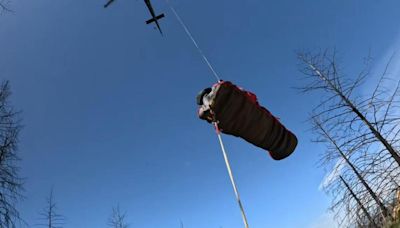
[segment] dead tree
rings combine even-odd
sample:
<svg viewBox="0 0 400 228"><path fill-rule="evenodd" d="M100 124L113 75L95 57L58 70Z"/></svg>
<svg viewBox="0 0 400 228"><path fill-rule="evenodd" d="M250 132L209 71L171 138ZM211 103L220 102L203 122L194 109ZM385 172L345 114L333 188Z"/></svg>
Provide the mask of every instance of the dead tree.
<svg viewBox="0 0 400 228"><path fill-rule="evenodd" d="M129 226L126 222L125 220L126 214L121 212L119 206L116 206L118 207L112 209L112 213L110 217L108 222L108 226L111 228L128 228Z"/></svg>
<svg viewBox="0 0 400 228"><path fill-rule="evenodd" d="M385 71L371 97L364 99L360 97L352 97L354 90L363 83L365 79L369 74L369 68L364 70L352 81L345 79L342 75L337 65L335 53L330 54L326 52L314 56L307 54L299 54L299 59L303 62L305 66L302 71L306 75L311 79L311 83L303 88L303 92L308 92L318 90L328 93L329 97L323 101L314 111L320 108L324 109L313 115L313 117L318 117L325 116L324 122L329 122L331 130L341 130L347 137L349 130L358 131L363 134L357 134L357 138L347 138L347 141L354 140L356 141L354 146L364 146L373 142L379 142L390 155L395 162L400 166L400 156L395 147L385 135L392 134L397 136L400 132L396 126L399 122L400 118L391 114L392 108L399 104L399 95L398 91L400 81L397 82L397 87L388 98L382 83L387 79ZM388 130L386 125L390 125ZM400 140L396 137L396 141Z"/></svg>
<svg viewBox="0 0 400 228"><path fill-rule="evenodd" d="M346 188L357 203L357 204L360 208L364 214L367 218L370 224L373 224L374 227L378 227L377 226L374 221L372 217L368 211L362 203L361 201L357 196L349 185L340 174L339 177L341 181L342 181ZM357 221L358 224L361 228L361 224L360 221ZM359 220L361 220L360 218Z"/></svg>
<svg viewBox="0 0 400 228"><path fill-rule="evenodd" d="M11 3L7 0L0 0L0 12L12 12L12 11L9 6L9 3Z"/></svg>
<svg viewBox="0 0 400 228"><path fill-rule="evenodd" d="M372 213L377 207L368 191L360 183L354 176L354 173L348 165L343 165L343 167L336 171L335 176L336 178L331 180L323 189L332 197L332 202L329 209L333 212L335 218L339 223L339 227L352 227L356 224L369 224L360 227L378 227L374 224L379 222L379 219L376 219L375 212L372 217Z"/></svg>
<svg viewBox="0 0 400 228"><path fill-rule="evenodd" d="M399 89L400 81L393 81L386 83L392 80L388 77L389 61L375 88L371 93L366 95L357 93L357 89L370 74L369 63L369 57L364 69L351 80L345 77L338 65L335 51L331 52L325 51L315 55L302 53L297 56L302 63L302 71L307 77L309 84L301 88L304 93L319 91L322 99L318 105L312 110L311 117L313 127L319 135L317 142L328 142L334 147L325 151L321 157L321 165L328 167L338 159L344 159L349 166L350 175L347 179L351 184L352 190L359 189L359 192L365 195L363 203L364 208L372 213L378 211L384 217L391 217L387 204L395 191L399 188L400 166L399 144L400 138L400 123L399 110L400 98ZM351 206L351 200L334 200L333 202L354 211L357 207ZM340 189L346 186L336 188L337 198L348 199L343 195L347 192ZM355 217L352 222L356 223Z"/></svg>
<svg viewBox="0 0 400 228"><path fill-rule="evenodd" d="M368 193L378 206L382 213L383 217L387 217L391 215L388 210L381 200L377 195L372 189L355 165L352 163L343 150L343 148L347 147L341 147L336 141L323 126L319 120L314 116L313 121L314 129L318 131L321 136L328 141L332 145L328 149L328 153L335 153L339 154L341 159L345 162L365 189L366 189ZM347 188L352 196L354 197L352 189L350 189L348 184L343 180L342 176L338 175ZM348 154L352 154L351 150Z"/></svg>
<svg viewBox="0 0 400 228"><path fill-rule="evenodd" d="M42 223L37 225L49 228L62 228L64 224L65 220L64 216L60 215L57 211L57 205L54 199L54 197L53 190L52 189L46 201L47 203L46 207L43 210L40 214Z"/></svg>
<svg viewBox="0 0 400 228"><path fill-rule="evenodd" d="M16 204L22 197L21 193L23 189L23 184L21 179L19 176L19 169L17 165L19 159L17 153L18 136L21 129L19 114L12 107L9 100L11 94L8 81L4 81L0 87L0 227L15 227L17 221L21 221L18 211L16 208Z"/></svg>

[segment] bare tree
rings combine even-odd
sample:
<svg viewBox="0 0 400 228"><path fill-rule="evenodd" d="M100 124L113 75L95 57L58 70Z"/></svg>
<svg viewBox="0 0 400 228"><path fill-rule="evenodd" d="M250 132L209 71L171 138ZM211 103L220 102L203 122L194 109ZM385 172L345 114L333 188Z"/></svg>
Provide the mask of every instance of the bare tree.
<svg viewBox="0 0 400 228"><path fill-rule="evenodd" d="M346 210L345 216L349 224L362 224L363 215L376 215L382 219L391 219L390 202L399 186L400 168L399 142L400 126L400 95L399 90L400 80L396 81L388 77L389 61L374 90L369 95L361 94L356 91L370 74L370 58L367 59L364 69L352 79L346 78L338 65L335 51L331 52L327 51L315 54L302 53L298 56L303 66L301 70L307 77L309 84L301 88L303 92L321 91L322 99L312 112L311 117L313 128L317 133L319 137L314 141L327 143L328 147L321 157L321 166L330 167L339 159L343 159L347 166L342 172L346 173L346 184L338 178L325 188L333 197L332 207L341 215ZM375 220L369 224L380 223ZM354 196L359 200L354 201Z"/></svg>
<svg viewBox="0 0 400 228"><path fill-rule="evenodd" d="M339 177L342 182L345 186L347 190L348 190L350 194L357 203L357 204L360 208L364 214L367 219L368 219L369 223L376 227L377 226L375 222L370 214L356 194L345 180L340 174ZM357 221L358 225L361 227L363 223L361 222L363 218L359 218ZM359 215L358 217L360 217ZM358 213L357 214L358 216Z"/></svg>
<svg viewBox="0 0 400 228"><path fill-rule="evenodd" d="M23 185L22 180L19 176L19 170L17 163L19 160L17 153L18 136L21 129L19 114L12 107L9 100L11 94L8 81L4 81L0 87L0 227L15 227L17 221L21 221L18 211L16 208L16 204L22 197L21 193L23 189Z"/></svg>
<svg viewBox="0 0 400 228"><path fill-rule="evenodd" d="M12 12L12 11L9 7L10 2L7 0L0 0L0 12L4 11L7 12Z"/></svg>
<svg viewBox="0 0 400 228"><path fill-rule="evenodd" d="M54 199L53 189L52 189L46 201L47 203L46 207L43 209L44 210L40 213L41 217L40 219L44 222L40 224L37 225L41 225L39 226L50 228L60 228L64 225L65 219L63 215L58 214L57 209L57 205Z"/></svg>
<svg viewBox="0 0 400 228"><path fill-rule="evenodd" d="M382 213L383 217L390 216L388 210L379 197L375 193L359 171L356 167L350 160L342 149L343 147L340 146L327 131L323 126L321 122L314 116L313 122L315 129L318 130L320 135L328 141L331 145L327 151L331 154L335 152L339 154L341 159L346 163L357 179L362 185L366 190L370 196L375 202L378 206ZM341 180L349 191L353 198L357 198L352 191L349 186L339 174ZM352 152L347 153L351 154Z"/></svg>
<svg viewBox="0 0 400 228"><path fill-rule="evenodd" d="M126 222L125 220L126 214L121 212L119 206L116 206L118 207L112 209L112 213L109 219L108 224L110 228L128 228L129 226Z"/></svg>
<svg viewBox="0 0 400 228"><path fill-rule="evenodd" d="M336 219L339 223L339 227L351 227L355 224L364 224L360 227L377 227L377 224L381 224L381 211L377 207L375 202L369 193L360 182L358 179L354 178L354 174L350 167L347 165L337 173L337 178L328 184L330 185L324 186L324 190L332 197L332 203L329 209L333 212ZM379 214L375 214L377 208L379 210Z"/></svg>
<svg viewBox="0 0 400 228"><path fill-rule="evenodd" d="M382 87L382 82L387 79L385 71L371 97L364 99L361 97L352 97L355 88L362 84L369 73L369 67L363 70L353 81L344 78L341 74L340 70L337 65L335 51L331 55L325 52L317 55L300 54L299 58L306 66L303 70L304 74L309 76L311 83L303 88L303 92L309 92L315 90L322 90L330 95L328 98L323 101L314 111L320 108L323 108L312 117L320 117L325 116L324 121L332 128L329 130L337 130L343 132L347 138L348 133L358 132L357 137L344 139L355 141L355 146L361 147L367 143L379 142L400 167L400 156L390 140L384 135L393 134L398 135L399 129L394 126L399 123L399 117L391 114L391 109L399 104L398 98L399 80L397 83L397 87L387 99L386 88ZM360 141L361 137L361 145L357 145ZM386 125L390 125L388 130Z"/></svg>

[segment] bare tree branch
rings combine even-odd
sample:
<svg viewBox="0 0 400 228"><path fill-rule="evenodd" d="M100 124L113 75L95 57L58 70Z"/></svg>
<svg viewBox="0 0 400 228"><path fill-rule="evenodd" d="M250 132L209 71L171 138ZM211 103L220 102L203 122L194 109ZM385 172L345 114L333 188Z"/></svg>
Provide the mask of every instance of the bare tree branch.
<svg viewBox="0 0 400 228"><path fill-rule="evenodd" d="M16 202L22 198L21 193L23 189L23 184L22 180L19 176L19 169L16 164L19 160L17 153L18 136L21 129L19 114L11 106L9 100L11 94L8 81L4 81L0 87L0 227L16 227L17 221L21 221L19 214L16 208Z"/></svg>
<svg viewBox="0 0 400 228"><path fill-rule="evenodd" d="M37 224L43 227L52 228L62 228L65 222L65 217L57 213L57 205L54 199L53 189L52 189L47 199L47 204L46 206L40 214L42 222L41 224Z"/></svg>
<svg viewBox="0 0 400 228"><path fill-rule="evenodd" d="M110 216L108 224L110 228L128 228L129 226L126 222L125 220L126 214L121 212L119 206L118 206L112 209L112 211L111 218Z"/></svg>

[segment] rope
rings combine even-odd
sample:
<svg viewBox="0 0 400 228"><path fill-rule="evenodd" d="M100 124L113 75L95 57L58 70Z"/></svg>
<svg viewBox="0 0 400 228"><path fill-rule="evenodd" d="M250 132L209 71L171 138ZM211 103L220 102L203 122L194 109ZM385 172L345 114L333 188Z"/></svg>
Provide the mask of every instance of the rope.
<svg viewBox="0 0 400 228"><path fill-rule="evenodd" d="M242 205L239 193L234 179L230 164L222 139L217 123L214 123L217 134L221 148L224 158L227 169L231 182L241 213L245 228L249 228L249 227L243 205ZM175 9L169 1L170 0L166 0L166 2L178 21L183 28L187 35L188 36L208 67L211 71L218 82L220 81L220 78L203 52L185 24L182 19L178 14Z"/></svg>
<svg viewBox="0 0 400 228"><path fill-rule="evenodd" d="M245 227L245 228L249 228L248 221L247 223L247 218L245 213L244 208L241 202L239 193L234 179L230 164L222 139L217 123L214 123L219 141L224 158L225 162L228 172L231 182L236 198L237 201L241 211L242 217Z"/></svg>
<svg viewBox="0 0 400 228"><path fill-rule="evenodd" d="M193 37L188 28L185 24L182 19L178 14L175 9L169 1L170 0L166 0L167 3L171 10L174 14L178 21L181 25L185 31L188 37L189 37L196 48L198 52L201 56L213 74L217 81L220 81L220 78L205 55L201 49L198 44Z"/></svg>

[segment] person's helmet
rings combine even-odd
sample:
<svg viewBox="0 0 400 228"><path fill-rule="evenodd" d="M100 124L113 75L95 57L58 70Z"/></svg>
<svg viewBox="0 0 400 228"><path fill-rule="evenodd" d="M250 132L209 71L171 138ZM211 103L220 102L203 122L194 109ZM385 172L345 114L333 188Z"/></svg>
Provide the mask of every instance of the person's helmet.
<svg viewBox="0 0 400 228"><path fill-rule="evenodd" d="M198 94L196 98L196 103L199 105L203 105L203 97L211 92L212 90L211 88L207 88L198 93Z"/></svg>

